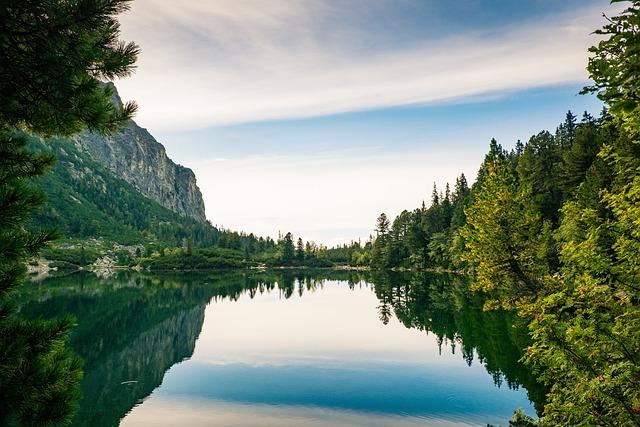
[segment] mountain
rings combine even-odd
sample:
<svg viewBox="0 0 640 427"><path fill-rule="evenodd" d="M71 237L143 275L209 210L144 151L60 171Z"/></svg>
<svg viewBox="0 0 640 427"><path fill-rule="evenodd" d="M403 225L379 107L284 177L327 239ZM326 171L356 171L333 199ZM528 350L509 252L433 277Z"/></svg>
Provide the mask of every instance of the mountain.
<svg viewBox="0 0 640 427"><path fill-rule="evenodd" d="M102 135L86 131L73 138L79 148L90 154L93 159L133 186L143 195L157 202L166 208L183 216L187 216L202 222L206 221L204 203L193 172L189 169L175 163L167 156L165 148L146 129L139 127L134 121L130 121L119 131L110 135ZM113 101L117 108L122 108L122 102L113 83L106 83L113 91Z"/></svg>
<svg viewBox="0 0 640 427"><path fill-rule="evenodd" d="M28 136L31 148L53 154L58 159L52 169L36 180L36 184L44 191L48 201L33 218L32 225L38 228L56 228L65 238L101 238L124 244L154 241L170 245L182 245L187 238L196 246L210 246L216 243L220 232L200 217L194 218L169 209L151 198L146 196L136 187L93 158L80 139L56 138L44 139Z"/></svg>
<svg viewBox="0 0 640 427"><path fill-rule="evenodd" d="M36 180L47 196L47 202L33 218L33 227L58 229L65 238L101 238L120 243L131 243L154 242L179 246L188 241L197 246L211 246L219 239L219 231L206 220L203 200L193 172L189 169L176 164L167 156L165 148L153 138L151 134L130 120L120 131L110 135L93 134L87 131L70 138L42 138L26 135L33 150L52 153L58 160L51 171ZM113 85L114 103L118 109L123 105Z"/></svg>

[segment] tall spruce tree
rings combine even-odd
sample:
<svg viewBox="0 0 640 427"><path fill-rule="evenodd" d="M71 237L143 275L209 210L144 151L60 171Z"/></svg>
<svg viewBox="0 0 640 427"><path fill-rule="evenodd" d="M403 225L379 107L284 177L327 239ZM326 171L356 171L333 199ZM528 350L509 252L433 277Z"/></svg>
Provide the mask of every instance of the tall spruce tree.
<svg viewBox="0 0 640 427"><path fill-rule="evenodd" d="M378 218L376 224L376 237L373 243L371 262L373 268L386 268L388 265L388 250L389 232L390 222L385 213L382 213Z"/></svg>
<svg viewBox="0 0 640 427"><path fill-rule="evenodd" d="M128 9L128 0L89 0L85 1L33 0L12 2L0 9L0 138L0 270L0 425L55 425L69 421L78 398L81 373L80 361L71 355L65 344L72 320L28 321L20 318L11 299L11 293L24 279L26 261L54 236L50 231L30 232L24 227L30 216L43 202L43 195L29 183L31 179L43 173L54 161L47 154L35 154L26 149L26 141L19 130L41 135L68 135L86 128L102 132L112 131L132 116L136 105L128 102L121 110L114 106L110 89L100 81L128 75L133 69L138 51L137 45L120 41L117 14Z"/></svg>
<svg viewBox="0 0 640 427"><path fill-rule="evenodd" d="M300 263L304 262L305 254L305 247L302 238L298 238L296 246L296 251L295 255L298 262Z"/></svg>
<svg viewBox="0 0 640 427"><path fill-rule="evenodd" d="M281 242L281 246L282 246L281 250L282 264L288 265L292 263L294 259L295 255L295 249L293 241L293 235L289 232L287 232Z"/></svg>

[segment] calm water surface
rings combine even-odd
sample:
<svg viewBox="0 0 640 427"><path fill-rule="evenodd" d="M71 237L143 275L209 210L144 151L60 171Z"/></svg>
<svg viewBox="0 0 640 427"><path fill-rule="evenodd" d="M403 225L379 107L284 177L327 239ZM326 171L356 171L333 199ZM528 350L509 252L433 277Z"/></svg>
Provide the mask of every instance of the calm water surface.
<svg viewBox="0 0 640 427"><path fill-rule="evenodd" d="M483 311L480 297L468 293L462 279L441 275L400 275L327 272L297 274L289 271L274 273L212 273L193 275L156 275L121 273L107 277L72 275L29 285L21 294L22 312L28 316L76 315L78 325L72 335L71 346L84 360L83 398L74 425L93 426L402 426L505 425L517 407L535 416L534 404L544 393L518 360L528 340L509 313Z"/></svg>

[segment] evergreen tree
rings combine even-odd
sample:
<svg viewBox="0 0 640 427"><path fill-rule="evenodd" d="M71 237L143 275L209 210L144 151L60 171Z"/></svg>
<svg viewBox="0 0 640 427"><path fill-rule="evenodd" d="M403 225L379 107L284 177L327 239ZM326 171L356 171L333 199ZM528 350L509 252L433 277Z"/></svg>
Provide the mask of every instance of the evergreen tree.
<svg viewBox="0 0 640 427"><path fill-rule="evenodd" d="M98 79L109 80L131 74L139 50L135 44L122 42L118 39L120 31L116 16L128 9L130 0L97 0L77 2L39 0L12 2L11 7L0 8L0 38L2 45L0 56L0 122L5 127L22 127L41 134L69 135L86 128L99 131L114 131L135 112L135 104L127 103L121 111L116 108L111 100L112 94L110 87L100 83Z"/></svg>
<svg viewBox="0 0 640 427"><path fill-rule="evenodd" d="M295 249L293 241L293 237L291 233L287 232L281 242L282 247L281 252L282 250L282 263L285 265L290 265L294 259L295 253Z"/></svg>
<svg viewBox="0 0 640 427"><path fill-rule="evenodd" d="M308 260L314 257L315 257L315 248L313 244L311 242L307 241L305 245L305 247L304 258Z"/></svg>
<svg viewBox="0 0 640 427"><path fill-rule="evenodd" d="M0 403L0 425L61 423L69 419L72 414L79 396L79 382L81 375L81 366L79 360L70 354L64 345L68 330L74 322L68 318L51 321L24 321L17 315L10 293L24 278L26 259L36 254L53 236L49 231L29 232L24 228L29 215L43 203L43 194L29 183L30 179L43 173L55 160L49 156L33 154L26 149L26 139L5 133L5 138L0 141L0 238Z"/></svg>
<svg viewBox="0 0 640 427"><path fill-rule="evenodd" d="M434 183L432 192L432 196L431 200L432 202L432 206L436 206L440 204L440 197L437 190L436 184Z"/></svg>
<svg viewBox="0 0 640 427"><path fill-rule="evenodd" d="M303 261L304 263L305 253L305 249L304 244L302 238L298 238L296 247L296 251L295 256L298 262L302 263Z"/></svg>
<svg viewBox="0 0 640 427"><path fill-rule="evenodd" d="M376 229L377 236L385 236L388 232L390 223L385 213L382 213L378 218L377 222Z"/></svg>
<svg viewBox="0 0 640 427"><path fill-rule="evenodd" d="M380 268L386 268L388 260L388 235L390 223L385 213L383 213L377 218L376 229L376 238L373 244L371 260L372 267L377 269Z"/></svg>
<svg viewBox="0 0 640 427"><path fill-rule="evenodd" d="M110 88L97 80L127 76L132 70L139 49L133 44L119 41L119 26L115 15L127 9L129 2L124 0L98 0L77 2L35 0L14 2L9 6L0 9L0 167L0 293L0 424L31 425L61 424L70 420L79 394L78 387L81 374L80 362L65 347L67 333L72 324L70 319L50 321L25 321L19 317L10 298L10 293L24 278L26 258L36 254L53 236L50 232L29 232L25 227L29 217L43 202L42 195L28 182L52 164L51 156L34 154L27 150L25 136L16 132L17 128L43 135L67 135L85 128L100 131L111 131L130 118L136 105L129 103L120 111L112 104Z"/></svg>
<svg viewBox="0 0 640 427"><path fill-rule="evenodd" d="M585 179L587 172L593 163L596 161L598 152L606 139L606 129L592 121L587 121L578 125L573 138L571 146L562 153L561 185L563 193L563 199L569 199L578 187Z"/></svg>
<svg viewBox="0 0 640 427"><path fill-rule="evenodd" d="M575 115L569 110L566 115L564 123L559 126L556 134L556 138L560 147L564 149L568 149L572 146L577 124L577 119Z"/></svg>
<svg viewBox="0 0 640 427"><path fill-rule="evenodd" d="M469 201L470 192L465 175L461 174L460 178L457 178L453 196L453 204L451 216L451 225L452 229L457 230L464 225L466 221L464 211Z"/></svg>
<svg viewBox="0 0 640 427"><path fill-rule="evenodd" d="M609 111L623 122L632 135L636 134L640 128L640 94L637 89L640 85L640 74L638 70L639 55L637 48L639 43L638 16L640 9L640 1L611 0L616 3L629 3L629 5L620 15L609 18L607 24L601 29L596 30L595 33L605 38L596 45L588 50L593 54L589 59L587 68L594 83L590 86L584 88L582 93L596 93L599 98L607 104Z"/></svg>
<svg viewBox="0 0 640 427"><path fill-rule="evenodd" d="M496 161L502 161L507 159L506 151L493 137L490 142L489 151L487 153L478 173L476 181L473 185L473 189L482 186L485 176L487 172L486 170L488 165L492 164Z"/></svg>
<svg viewBox="0 0 640 427"><path fill-rule="evenodd" d="M542 220L530 201L530 196L518 190L515 177L511 173L505 161L497 157L495 161L486 165L484 182L476 195L473 204L466 210L467 224L460 233L465 238L467 252L464 257L475 269L477 273L476 288L492 293L499 298L507 305L511 305L521 297L534 296L540 288L539 278L544 271L538 258L539 244L538 240L542 226Z"/></svg>
<svg viewBox="0 0 640 427"><path fill-rule="evenodd" d="M515 155L519 157L520 156L523 154L524 150L524 145L520 139L518 139L516 143L514 151L515 151Z"/></svg>
<svg viewBox="0 0 640 427"><path fill-rule="evenodd" d="M409 253L409 249L407 245L407 238L411 221L411 215L408 211L404 210L393 222L386 244L387 247L385 265L388 267L399 267L408 259Z"/></svg>
<svg viewBox="0 0 640 427"><path fill-rule="evenodd" d="M556 140L549 132L544 131L530 139L517 163L517 170L520 184L527 188L537 206L538 211L542 213L544 219L550 220L555 224L558 220L558 214L562 201L562 194L560 190L560 184L561 152Z"/></svg>
<svg viewBox="0 0 640 427"><path fill-rule="evenodd" d="M602 209L581 203L579 199L566 204L563 209L563 219L559 232L564 278L553 281L545 297L528 306L526 312L534 317L531 328L535 343L528 351L528 360L551 386L548 403L545 408L543 422L552 425L640 425L640 329L640 270L638 259L640 248L640 94L640 77L638 73L640 36L640 1L632 1L622 14L611 19L598 33L607 37L591 50L588 69L594 82L585 92L597 92L599 97L609 104L615 123L622 131L614 141L603 146L599 155L613 171L613 182L599 192Z"/></svg>
<svg viewBox="0 0 640 427"><path fill-rule="evenodd" d="M464 199L469 193L469 189L467 180L463 172L460 177L456 179L456 183L454 191L454 202Z"/></svg>

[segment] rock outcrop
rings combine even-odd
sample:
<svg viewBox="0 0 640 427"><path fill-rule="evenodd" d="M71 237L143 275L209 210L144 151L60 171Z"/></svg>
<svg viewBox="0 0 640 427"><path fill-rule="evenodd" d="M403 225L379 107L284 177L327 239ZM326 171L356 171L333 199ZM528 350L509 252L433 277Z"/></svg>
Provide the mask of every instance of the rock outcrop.
<svg viewBox="0 0 640 427"><path fill-rule="evenodd" d="M167 208L183 216L191 217L202 222L206 221L204 202L193 171L175 163L167 156L165 148L146 129L139 127L134 121L130 121L119 131L110 135L102 135L85 131L74 138L75 142L90 154L94 160L104 166L136 188L140 193ZM114 103L120 108L122 104L114 86L109 83L114 92Z"/></svg>

